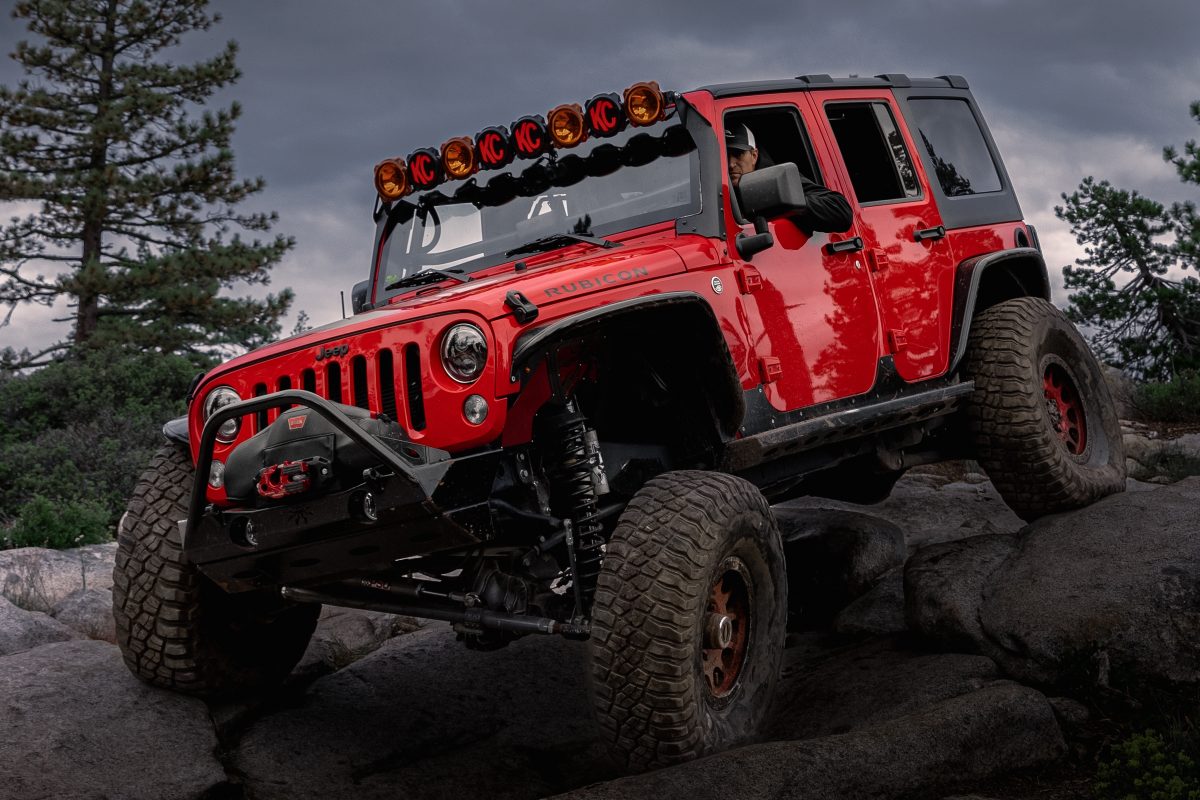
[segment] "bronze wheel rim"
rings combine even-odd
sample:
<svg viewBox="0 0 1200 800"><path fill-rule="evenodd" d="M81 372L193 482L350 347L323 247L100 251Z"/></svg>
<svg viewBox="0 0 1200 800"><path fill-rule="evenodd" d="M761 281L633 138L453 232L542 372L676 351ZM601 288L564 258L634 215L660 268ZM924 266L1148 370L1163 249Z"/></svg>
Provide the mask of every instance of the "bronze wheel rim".
<svg viewBox="0 0 1200 800"><path fill-rule="evenodd" d="M735 689L746 662L752 624L750 584L748 570L738 558L726 559L712 587L706 607L701 652L701 666L709 694L717 699L729 696Z"/></svg>

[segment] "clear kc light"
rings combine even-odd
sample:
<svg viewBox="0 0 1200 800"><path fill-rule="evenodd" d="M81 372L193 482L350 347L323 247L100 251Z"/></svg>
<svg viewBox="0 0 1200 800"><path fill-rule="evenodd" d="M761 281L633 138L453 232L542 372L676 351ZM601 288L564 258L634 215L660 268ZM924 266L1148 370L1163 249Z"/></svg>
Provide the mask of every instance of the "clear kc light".
<svg viewBox="0 0 1200 800"><path fill-rule="evenodd" d="M487 343L482 331L476 326L466 323L460 323L450 327L442 337L441 356L443 366L452 379L460 383L468 384L474 382L482 373L487 361Z"/></svg>
<svg viewBox="0 0 1200 800"><path fill-rule="evenodd" d="M241 399L235 390L227 386L220 386L209 393L204 401L203 414L206 420L219 410L234 403L240 402ZM236 437L241 425L241 417L235 417L222 424L217 435L217 441L228 444L232 442Z"/></svg>
<svg viewBox="0 0 1200 800"><path fill-rule="evenodd" d="M465 419L470 423L474 425L479 425L486 419L489 409L488 404L485 398L477 394L473 394L468 397L464 403L463 412Z"/></svg>

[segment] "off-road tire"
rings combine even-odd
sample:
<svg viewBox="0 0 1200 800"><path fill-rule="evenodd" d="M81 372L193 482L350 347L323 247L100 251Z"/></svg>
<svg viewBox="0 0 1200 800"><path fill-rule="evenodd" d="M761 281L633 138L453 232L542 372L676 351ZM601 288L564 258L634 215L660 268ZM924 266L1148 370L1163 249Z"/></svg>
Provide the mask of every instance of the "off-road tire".
<svg viewBox="0 0 1200 800"><path fill-rule="evenodd" d="M979 313L972 324L964 364L964 376L976 382L966 409L966 420L977 458L1008 505L1025 520L1089 505L1104 496L1124 490L1126 469L1120 426L1103 373L1085 342L1062 312L1042 298L1024 297L1003 302ZM1076 408L1081 409L1083 435L1077 444L1068 443L1058 434L1054 405L1045 382L1051 370L1072 382Z"/></svg>
<svg viewBox="0 0 1200 800"><path fill-rule="evenodd" d="M140 679L160 687L203 696L221 696L267 688L282 681L300 659L312 635L320 609L320 605L289 605L268 591L231 595L224 592L184 559L178 520L185 519L195 471L186 450L170 443L159 450L137 484L119 528L113 591L113 606L118 642L128 668Z"/></svg>
<svg viewBox="0 0 1200 800"><path fill-rule="evenodd" d="M786 567L780 533L768 504L756 487L744 480L717 472L683 471L666 473L647 482L625 509L606 548L593 607L590 645L593 704L598 722L616 758L628 769L640 770L677 763L754 740L768 711L780 669L788 609ZM716 697L706 680L701 650L715 582L735 563L748 574L749 631L741 667L728 695Z"/></svg>

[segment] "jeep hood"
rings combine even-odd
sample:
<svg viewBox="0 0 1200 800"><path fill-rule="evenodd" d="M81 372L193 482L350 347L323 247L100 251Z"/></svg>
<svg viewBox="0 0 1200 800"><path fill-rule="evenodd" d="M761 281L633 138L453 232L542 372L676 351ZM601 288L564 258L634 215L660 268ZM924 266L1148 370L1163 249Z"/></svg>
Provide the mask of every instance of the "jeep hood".
<svg viewBox="0 0 1200 800"><path fill-rule="evenodd" d="M361 332L454 312L474 313L490 322L513 312L505 303L506 293L516 290L541 309L566 300L683 272L689 265L681 252L695 253L694 247L678 249L673 239L629 244L610 249L588 248L565 257L553 252L526 258L527 268L518 272L510 266L503 271L448 287L422 287L400 300L353 317L329 323L265 346L235 358L214 369L205 377L204 384L228 372L288 353L351 337Z"/></svg>

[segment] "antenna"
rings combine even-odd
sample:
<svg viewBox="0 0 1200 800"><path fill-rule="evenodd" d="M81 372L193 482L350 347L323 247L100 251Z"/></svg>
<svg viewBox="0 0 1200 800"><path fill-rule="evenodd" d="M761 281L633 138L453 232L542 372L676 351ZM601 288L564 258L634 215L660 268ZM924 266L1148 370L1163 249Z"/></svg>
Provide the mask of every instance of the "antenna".
<svg viewBox="0 0 1200 800"><path fill-rule="evenodd" d="M342 318L346 320L345 307L344 289L339 292L341 300L341 306Z"/></svg>

